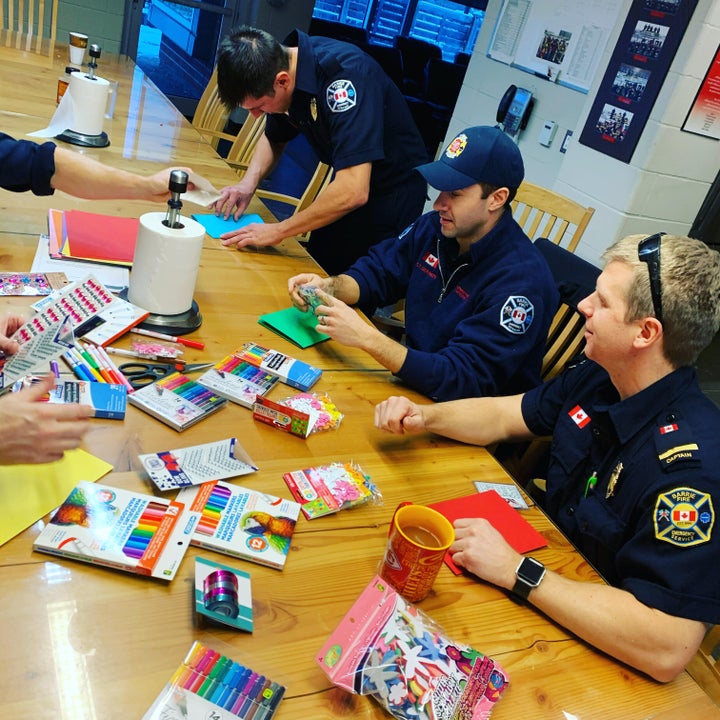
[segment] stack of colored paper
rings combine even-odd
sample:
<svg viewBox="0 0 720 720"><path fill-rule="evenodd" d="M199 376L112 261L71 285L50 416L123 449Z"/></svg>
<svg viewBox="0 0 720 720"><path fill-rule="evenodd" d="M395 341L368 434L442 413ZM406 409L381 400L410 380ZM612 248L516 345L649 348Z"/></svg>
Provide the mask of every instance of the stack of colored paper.
<svg viewBox="0 0 720 720"><path fill-rule="evenodd" d="M133 259L139 226L139 219L96 214L77 210L66 211L51 209L49 215L50 256L57 259L81 260L96 263L131 266Z"/></svg>

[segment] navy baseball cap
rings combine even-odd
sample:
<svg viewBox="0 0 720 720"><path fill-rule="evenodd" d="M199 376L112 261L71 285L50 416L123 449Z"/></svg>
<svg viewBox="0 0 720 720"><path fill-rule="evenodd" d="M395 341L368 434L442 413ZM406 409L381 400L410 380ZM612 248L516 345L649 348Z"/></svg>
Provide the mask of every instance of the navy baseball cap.
<svg viewBox="0 0 720 720"><path fill-rule="evenodd" d="M500 187L515 189L519 187L524 177L524 166L521 154L515 143L500 128L489 126L475 126L463 130L451 141L438 160L420 166L416 168L433 188L442 191L450 191L462 189L481 182Z"/></svg>

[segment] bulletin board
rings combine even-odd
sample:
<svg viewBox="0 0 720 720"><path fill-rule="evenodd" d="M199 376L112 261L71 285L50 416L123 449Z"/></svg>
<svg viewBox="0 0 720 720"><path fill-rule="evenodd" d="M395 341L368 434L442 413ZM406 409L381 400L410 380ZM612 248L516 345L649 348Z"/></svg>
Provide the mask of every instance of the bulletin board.
<svg viewBox="0 0 720 720"><path fill-rule="evenodd" d="M634 0L629 10L579 140L583 144L623 162L629 163L697 3L697 0Z"/></svg>
<svg viewBox="0 0 720 720"><path fill-rule="evenodd" d="M622 0L504 0L487 52L488 57L545 79L587 94L610 36L619 21Z"/></svg>

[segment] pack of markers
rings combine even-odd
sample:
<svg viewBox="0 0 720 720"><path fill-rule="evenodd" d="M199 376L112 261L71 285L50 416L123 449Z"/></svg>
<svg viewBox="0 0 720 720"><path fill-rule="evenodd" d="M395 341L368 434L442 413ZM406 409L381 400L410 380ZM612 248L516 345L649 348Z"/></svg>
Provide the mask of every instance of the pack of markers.
<svg viewBox="0 0 720 720"><path fill-rule="evenodd" d="M432 619L415 606L407 602L377 575L365 589L320 651L317 661L334 685L353 693L371 696L394 717L403 720L486 720L510 681L502 667L481 652L447 637Z"/></svg>
<svg viewBox="0 0 720 720"><path fill-rule="evenodd" d="M235 720L241 719L268 720L273 717L285 692L285 687L196 641L183 661L141 720Z"/></svg>

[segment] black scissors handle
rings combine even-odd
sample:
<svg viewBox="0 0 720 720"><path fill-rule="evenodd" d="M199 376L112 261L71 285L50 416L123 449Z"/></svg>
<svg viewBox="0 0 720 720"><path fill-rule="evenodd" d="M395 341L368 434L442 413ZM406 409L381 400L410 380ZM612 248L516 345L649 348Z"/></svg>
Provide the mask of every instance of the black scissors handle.
<svg viewBox="0 0 720 720"><path fill-rule="evenodd" d="M175 365L135 362L121 364L118 368L128 380L133 388L138 389L151 384L163 378L176 371Z"/></svg>

